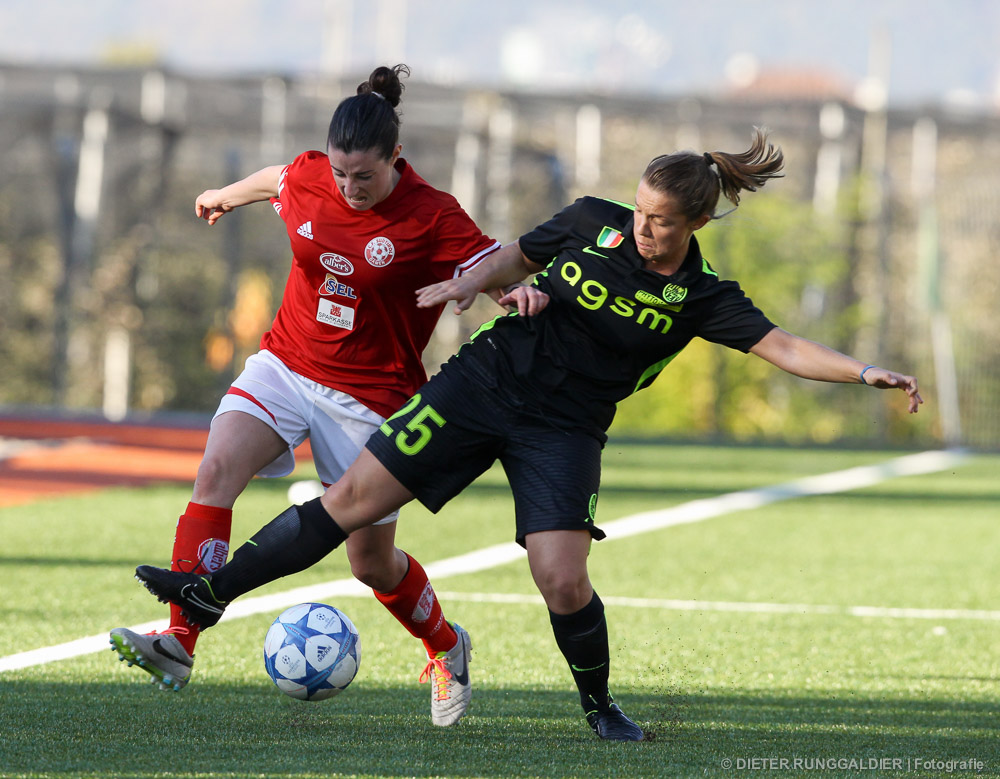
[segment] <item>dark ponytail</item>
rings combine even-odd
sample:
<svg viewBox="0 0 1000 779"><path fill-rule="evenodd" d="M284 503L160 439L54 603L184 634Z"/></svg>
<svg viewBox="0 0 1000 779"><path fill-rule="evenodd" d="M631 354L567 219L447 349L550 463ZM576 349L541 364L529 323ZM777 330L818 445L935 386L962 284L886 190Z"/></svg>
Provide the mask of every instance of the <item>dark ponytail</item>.
<svg viewBox="0 0 1000 779"><path fill-rule="evenodd" d="M741 191L755 191L770 179L780 177L783 164L783 155L781 149L768 142L766 131L755 127L751 147L745 152L734 154L718 151L701 154L690 152L678 152L658 157L650 162L641 178L654 190L675 197L679 208L686 218L693 221L706 214L714 217L720 194L724 195L735 207L739 204Z"/></svg>
<svg viewBox="0 0 1000 779"><path fill-rule="evenodd" d="M400 104L404 87L401 81L401 75L409 76L410 70L405 64L399 64L392 68L382 66L374 70L367 80L358 86L356 95L345 99L339 104L331 120L327 142L328 146L347 154L357 151L376 150L382 159L389 159L398 143L400 120L395 108Z"/></svg>

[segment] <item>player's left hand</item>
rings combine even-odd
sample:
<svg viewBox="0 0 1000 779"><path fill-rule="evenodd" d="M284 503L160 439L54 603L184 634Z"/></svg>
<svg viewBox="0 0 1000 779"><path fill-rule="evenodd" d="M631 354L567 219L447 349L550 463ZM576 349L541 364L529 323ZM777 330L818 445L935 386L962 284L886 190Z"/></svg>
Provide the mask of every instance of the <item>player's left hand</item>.
<svg viewBox="0 0 1000 779"><path fill-rule="evenodd" d="M917 379L913 376L905 375L875 366L865 371L864 381L870 386L882 389L889 389L896 388L904 390L908 397L908 412L912 414L917 412L923 400L919 392Z"/></svg>
<svg viewBox="0 0 1000 779"><path fill-rule="evenodd" d="M522 316L533 316L541 312L549 304L550 296L532 285L518 285L497 300L498 304L517 311Z"/></svg>

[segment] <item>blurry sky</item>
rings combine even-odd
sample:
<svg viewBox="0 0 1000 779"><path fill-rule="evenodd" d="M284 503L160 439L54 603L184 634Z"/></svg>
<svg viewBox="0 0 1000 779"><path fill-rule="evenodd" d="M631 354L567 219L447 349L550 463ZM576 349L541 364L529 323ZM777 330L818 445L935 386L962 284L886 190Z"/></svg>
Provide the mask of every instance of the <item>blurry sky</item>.
<svg viewBox="0 0 1000 779"><path fill-rule="evenodd" d="M208 3L191 0L0 0L0 62L11 63L131 64L156 61L173 70L214 75L272 72L287 74L338 69L367 74L375 64L409 63L415 78L455 83L491 83L538 89L679 93L722 90L730 79L747 78L757 68L789 67L832 72L852 88L871 72L872 39L884 39L890 103L897 104L954 103L995 108L1000 90L1000 0L533 0L217 0Z"/></svg>

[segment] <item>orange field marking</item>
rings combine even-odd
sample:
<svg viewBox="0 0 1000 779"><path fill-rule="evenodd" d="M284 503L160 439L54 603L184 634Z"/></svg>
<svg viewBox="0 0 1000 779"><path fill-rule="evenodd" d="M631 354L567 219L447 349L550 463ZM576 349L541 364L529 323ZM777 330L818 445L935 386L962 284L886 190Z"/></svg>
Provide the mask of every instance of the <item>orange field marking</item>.
<svg viewBox="0 0 1000 779"><path fill-rule="evenodd" d="M27 503L41 498L83 493L111 486L144 486L159 482L193 482L201 457L201 452L86 442L70 442L65 444L33 446L0 462L0 507Z"/></svg>
<svg viewBox="0 0 1000 779"><path fill-rule="evenodd" d="M0 437L18 444L7 458L0 457L0 507L20 505L44 498L86 493L113 486L146 486L157 483L193 483L208 435L207 422L203 429L42 418L0 417ZM295 451L299 462L312 459L308 441Z"/></svg>

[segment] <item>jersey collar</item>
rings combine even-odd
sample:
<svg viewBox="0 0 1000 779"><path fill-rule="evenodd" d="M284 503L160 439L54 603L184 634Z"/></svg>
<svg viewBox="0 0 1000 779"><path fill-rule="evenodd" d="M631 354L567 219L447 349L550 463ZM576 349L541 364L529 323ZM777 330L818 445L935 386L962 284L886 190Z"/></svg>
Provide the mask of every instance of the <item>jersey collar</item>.
<svg viewBox="0 0 1000 779"><path fill-rule="evenodd" d="M405 159L400 156L393 167L400 173L400 178L388 197L376 204L370 211L374 213L381 213L398 207L406 198L408 191L412 189L415 174L413 169Z"/></svg>

